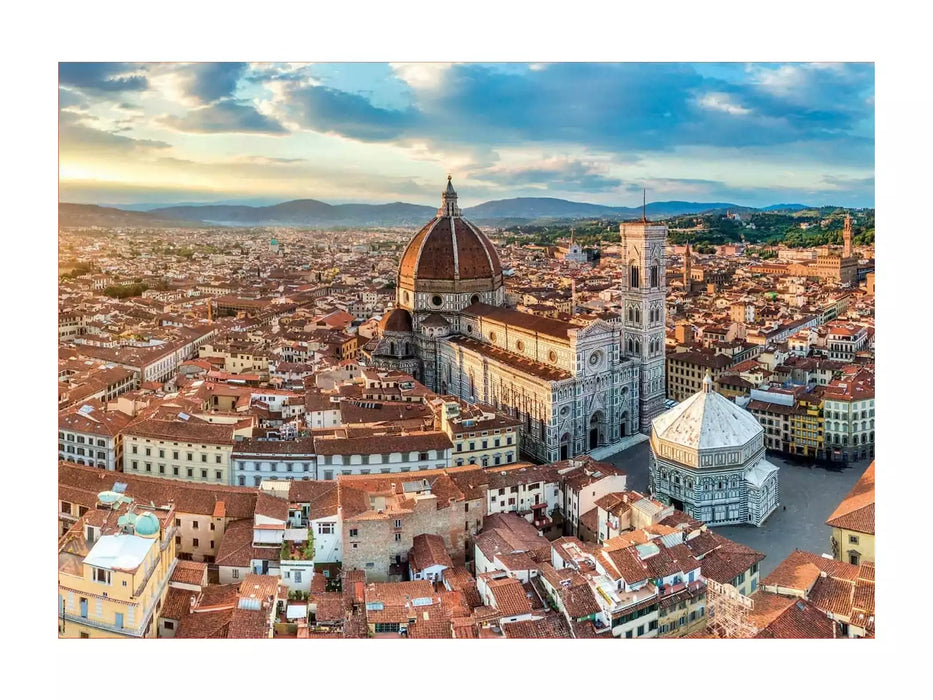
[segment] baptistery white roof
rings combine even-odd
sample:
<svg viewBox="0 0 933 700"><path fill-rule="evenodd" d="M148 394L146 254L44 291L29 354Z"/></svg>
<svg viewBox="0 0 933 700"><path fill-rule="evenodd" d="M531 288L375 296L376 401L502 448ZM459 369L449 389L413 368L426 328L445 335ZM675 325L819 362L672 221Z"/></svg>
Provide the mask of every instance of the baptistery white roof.
<svg viewBox="0 0 933 700"><path fill-rule="evenodd" d="M656 438L694 450L717 449L743 446L764 432L754 415L712 390L712 381L708 376L704 383L704 389L652 420L652 430Z"/></svg>

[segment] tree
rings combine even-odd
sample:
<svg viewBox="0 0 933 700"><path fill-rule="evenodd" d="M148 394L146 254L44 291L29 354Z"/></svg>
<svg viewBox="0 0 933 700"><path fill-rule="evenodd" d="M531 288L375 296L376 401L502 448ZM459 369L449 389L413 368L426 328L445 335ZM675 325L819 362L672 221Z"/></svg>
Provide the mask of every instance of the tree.
<svg viewBox="0 0 933 700"><path fill-rule="evenodd" d="M306 560L314 560L315 546L313 533L310 527L308 529L308 538L304 548L304 556Z"/></svg>

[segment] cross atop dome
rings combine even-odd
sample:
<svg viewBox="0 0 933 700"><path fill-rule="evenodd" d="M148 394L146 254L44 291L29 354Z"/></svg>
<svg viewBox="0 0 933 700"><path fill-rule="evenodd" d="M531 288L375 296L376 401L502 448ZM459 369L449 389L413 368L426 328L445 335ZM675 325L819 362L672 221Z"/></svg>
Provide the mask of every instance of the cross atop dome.
<svg viewBox="0 0 933 700"><path fill-rule="evenodd" d="M458 196L452 185L452 177L449 173L448 178L447 186L445 190L442 194L442 204L437 213L438 216L461 217L461 211L457 203Z"/></svg>

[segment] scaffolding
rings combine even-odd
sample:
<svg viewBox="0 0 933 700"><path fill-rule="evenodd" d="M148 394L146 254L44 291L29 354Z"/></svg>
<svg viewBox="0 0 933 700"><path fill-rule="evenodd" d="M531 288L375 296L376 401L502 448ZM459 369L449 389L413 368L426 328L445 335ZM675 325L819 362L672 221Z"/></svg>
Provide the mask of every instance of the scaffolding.
<svg viewBox="0 0 933 700"><path fill-rule="evenodd" d="M707 597L708 617L707 630L713 637L735 639L745 639L754 637L759 630L747 620L749 613L754 607L754 601L750 598L740 594L732 585L720 583L707 578Z"/></svg>

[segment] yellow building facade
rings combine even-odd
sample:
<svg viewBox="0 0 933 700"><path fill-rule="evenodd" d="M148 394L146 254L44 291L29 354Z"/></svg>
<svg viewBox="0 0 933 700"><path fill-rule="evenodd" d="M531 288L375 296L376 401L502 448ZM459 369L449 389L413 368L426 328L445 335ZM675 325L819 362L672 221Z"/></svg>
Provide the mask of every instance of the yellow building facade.
<svg viewBox="0 0 933 700"><path fill-rule="evenodd" d="M167 593L169 580L176 564L175 547L174 507L144 507L116 492L102 492L97 507L81 516L61 539L59 545L58 603L59 637L66 638L151 638L157 635L157 616Z"/></svg>

